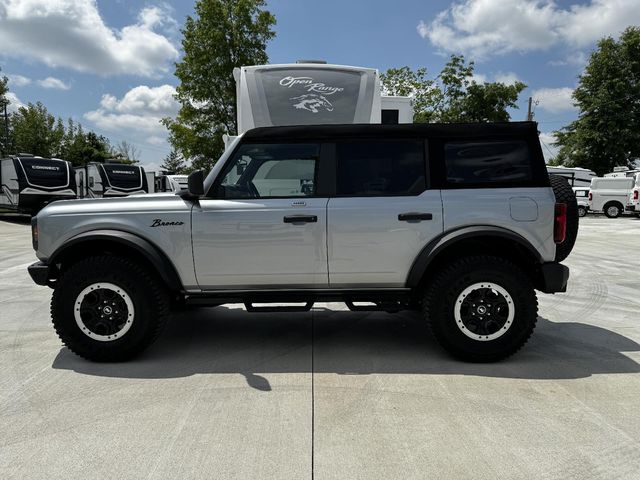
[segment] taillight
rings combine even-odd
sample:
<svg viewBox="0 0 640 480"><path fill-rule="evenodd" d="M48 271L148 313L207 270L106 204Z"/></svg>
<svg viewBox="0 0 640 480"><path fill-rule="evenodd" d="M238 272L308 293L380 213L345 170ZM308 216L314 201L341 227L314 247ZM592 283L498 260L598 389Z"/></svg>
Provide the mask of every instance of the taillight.
<svg viewBox="0 0 640 480"><path fill-rule="evenodd" d="M592 201L592 192L589 192L589 196L588 197L589 201Z"/></svg>
<svg viewBox="0 0 640 480"><path fill-rule="evenodd" d="M634 190L633 195L633 200L638 200L639 198L639 190Z"/></svg>
<svg viewBox="0 0 640 480"><path fill-rule="evenodd" d="M555 206L554 236L554 241L557 245L563 243L566 237L567 211L567 205L563 203L556 203Z"/></svg>

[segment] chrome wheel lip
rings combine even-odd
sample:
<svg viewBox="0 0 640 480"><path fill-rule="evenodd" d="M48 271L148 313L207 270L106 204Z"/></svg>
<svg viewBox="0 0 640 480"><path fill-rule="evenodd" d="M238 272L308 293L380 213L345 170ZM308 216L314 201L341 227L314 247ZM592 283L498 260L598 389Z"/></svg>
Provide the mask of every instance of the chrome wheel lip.
<svg viewBox="0 0 640 480"><path fill-rule="evenodd" d="M462 333L473 340L485 342L494 340L504 335L510 328L513 322L515 315L515 309L513 299L509 293L504 288L497 284L492 282L480 282L469 286L462 291L455 300L454 313L455 324ZM463 301L469 294L478 289L486 289L488 288L494 290L503 296L507 302L508 312L507 319L503 326L498 331L488 335L480 335L470 331L464 324L461 313L461 309Z"/></svg>
<svg viewBox="0 0 640 480"><path fill-rule="evenodd" d="M132 300L128 293L121 287L111 283L105 282L97 282L88 286L79 293L74 303L74 318L81 332L88 337L101 342L110 342L118 339L125 335L132 326L135 315L135 311ZM118 331L110 335L101 335L91 331L83 321L81 317L80 311L82 303L88 294L99 289L105 289L110 290L124 301L128 310L127 315L127 319L123 327Z"/></svg>

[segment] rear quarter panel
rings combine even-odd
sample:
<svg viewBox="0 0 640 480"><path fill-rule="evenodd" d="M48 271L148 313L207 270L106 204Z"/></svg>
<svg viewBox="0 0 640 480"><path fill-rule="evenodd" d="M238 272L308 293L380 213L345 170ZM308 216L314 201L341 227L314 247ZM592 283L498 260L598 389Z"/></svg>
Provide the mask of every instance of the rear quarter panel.
<svg viewBox="0 0 640 480"><path fill-rule="evenodd" d="M442 190L444 225L444 232L462 227L487 225L501 227L518 234L523 237L537 250L544 261L554 261L556 248L553 237L555 198L553 191L550 187L537 187L535 188L498 188L456 189Z"/></svg>

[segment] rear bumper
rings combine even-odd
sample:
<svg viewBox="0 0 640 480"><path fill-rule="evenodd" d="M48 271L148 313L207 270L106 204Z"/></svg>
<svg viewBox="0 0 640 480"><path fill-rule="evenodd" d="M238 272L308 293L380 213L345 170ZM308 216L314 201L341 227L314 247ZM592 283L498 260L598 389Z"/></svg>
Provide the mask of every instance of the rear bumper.
<svg viewBox="0 0 640 480"><path fill-rule="evenodd" d="M569 268L559 263L552 262L542 264L540 268L541 274L540 284L537 289L544 293L549 293L566 292L569 275Z"/></svg>
<svg viewBox="0 0 640 480"><path fill-rule="evenodd" d="M49 274L49 266L42 262L36 262L29 266L27 269L31 277L36 284L44 286L48 286Z"/></svg>
<svg viewBox="0 0 640 480"><path fill-rule="evenodd" d="M636 210L636 206L634 205L626 205L625 209L626 211L635 212ZM640 209L637 210L640 211Z"/></svg>

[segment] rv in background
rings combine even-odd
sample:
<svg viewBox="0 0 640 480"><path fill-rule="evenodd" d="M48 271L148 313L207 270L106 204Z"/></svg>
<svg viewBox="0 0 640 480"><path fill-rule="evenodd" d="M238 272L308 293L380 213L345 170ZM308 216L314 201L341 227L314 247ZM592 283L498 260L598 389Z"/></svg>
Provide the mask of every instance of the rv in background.
<svg viewBox="0 0 640 480"><path fill-rule="evenodd" d="M56 200L76 198L76 185L71 164L65 160L44 158L26 154L21 154L0 160L0 183L1 187L0 200L0 210L34 215L47 204Z"/></svg>
<svg viewBox="0 0 640 480"><path fill-rule="evenodd" d="M378 69L328 64L324 61L300 60L294 64L283 64L244 66L233 70L236 86L238 134L258 127L300 125L339 124L386 124L413 123L413 106L411 97L383 95ZM224 135L225 148L230 147L236 137Z"/></svg>
<svg viewBox="0 0 640 480"><path fill-rule="evenodd" d="M591 182L589 197L589 210L595 212L603 212L608 218L616 218L624 212L629 197L634 187L635 180L631 177L595 177Z"/></svg>
<svg viewBox="0 0 640 480"><path fill-rule="evenodd" d="M629 169L626 167L614 167L614 171L603 175L606 177L633 177L640 172L640 169Z"/></svg>
<svg viewBox="0 0 640 480"><path fill-rule="evenodd" d="M146 173L142 167L134 165L115 163L102 163L92 162L82 167L76 167L76 180L78 187L78 198L85 198L118 197L135 194L149 193L149 190Z"/></svg>
<svg viewBox="0 0 640 480"><path fill-rule="evenodd" d="M188 176L186 175L163 174L156 177L155 180L155 192L175 192L187 189L187 180Z"/></svg>
<svg viewBox="0 0 640 480"><path fill-rule="evenodd" d="M557 175L566 177L572 187L589 187L592 179L596 177L596 173L588 169L577 167L573 168L567 167L547 166L547 170L549 174Z"/></svg>

